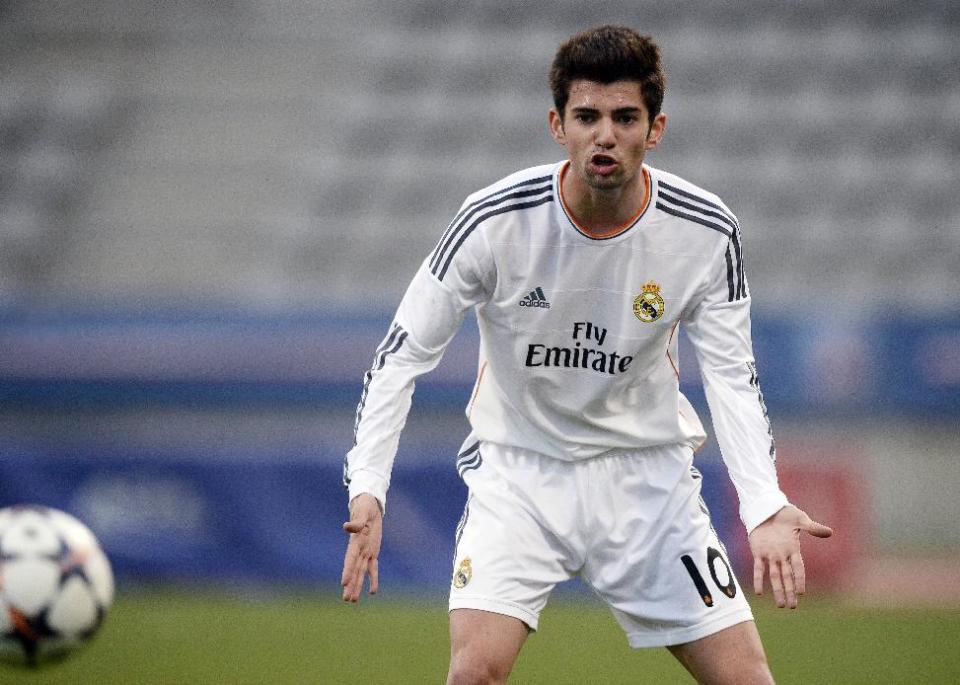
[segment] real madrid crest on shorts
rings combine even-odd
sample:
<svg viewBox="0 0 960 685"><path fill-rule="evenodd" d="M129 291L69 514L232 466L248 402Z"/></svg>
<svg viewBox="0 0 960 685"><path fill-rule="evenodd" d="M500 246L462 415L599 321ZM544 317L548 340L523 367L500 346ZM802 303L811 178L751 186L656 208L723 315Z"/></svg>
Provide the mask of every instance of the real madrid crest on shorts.
<svg viewBox="0 0 960 685"><path fill-rule="evenodd" d="M471 559L466 556L460 563L454 575L453 584L455 588L460 589L464 588L470 581L472 577Z"/></svg>
<svg viewBox="0 0 960 685"><path fill-rule="evenodd" d="M634 313L639 320L646 323L654 322L661 318L664 312L665 305L664 300L660 294L660 286L651 280L642 286L642 293L635 298L633 304L633 309Z"/></svg>

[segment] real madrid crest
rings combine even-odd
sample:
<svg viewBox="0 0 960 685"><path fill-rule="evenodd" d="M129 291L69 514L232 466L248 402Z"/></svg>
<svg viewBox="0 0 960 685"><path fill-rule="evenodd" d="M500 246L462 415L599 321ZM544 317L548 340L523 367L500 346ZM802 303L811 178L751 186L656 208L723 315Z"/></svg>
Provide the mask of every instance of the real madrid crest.
<svg viewBox="0 0 960 685"><path fill-rule="evenodd" d="M469 583L472 577L472 572L471 559L466 556L460 563L454 575L453 584L456 589L461 589Z"/></svg>
<svg viewBox="0 0 960 685"><path fill-rule="evenodd" d="M665 304L660 292L660 285L651 281L642 286L642 292L634 299L633 306L633 312L640 321L647 323L655 322L663 316Z"/></svg>

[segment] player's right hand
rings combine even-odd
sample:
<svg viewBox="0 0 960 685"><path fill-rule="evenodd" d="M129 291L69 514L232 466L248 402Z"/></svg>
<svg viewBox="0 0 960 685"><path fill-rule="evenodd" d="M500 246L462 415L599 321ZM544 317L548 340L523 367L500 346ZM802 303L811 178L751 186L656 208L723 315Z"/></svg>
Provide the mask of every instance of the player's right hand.
<svg viewBox="0 0 960 685"><path fill-rule="evenodd" d="M354 498L350 504L350 520L343 524L343 528L350 536L345 556L341 581L344 602L358 603L362 590L365 576L369 574L369 594L375 594L378 589L378 558L382 537L382 514L380 506L375 497L367 493L363 493Z"/></svg>
<svg viewBox="0 0 960 685"><path fill-rule="evenodd" d="M800 550L800 536L803 532L818 538L829 538L832 534L832 529L811 519L806 513L792 505L787 505L754 529L749 535L749 542L754 558L754 587L756 595L762 595L765 571L769 569L769 578L777 608L796 608L798 604L797 596L805 593L806 588L805 569Z"/></svg>

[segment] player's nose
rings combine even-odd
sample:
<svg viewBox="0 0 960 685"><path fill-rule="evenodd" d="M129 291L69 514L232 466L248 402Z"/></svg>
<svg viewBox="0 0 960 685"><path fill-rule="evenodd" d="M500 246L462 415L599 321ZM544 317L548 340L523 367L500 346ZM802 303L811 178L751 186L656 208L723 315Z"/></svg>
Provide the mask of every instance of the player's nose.
<svg viewBox="0 0 960 685"><path fill-rule="evenodd" d="M616 142L613 125L612 121L604 118L599 120L595 129L595 143L599 146L606 148L612 147Z"/></svg>

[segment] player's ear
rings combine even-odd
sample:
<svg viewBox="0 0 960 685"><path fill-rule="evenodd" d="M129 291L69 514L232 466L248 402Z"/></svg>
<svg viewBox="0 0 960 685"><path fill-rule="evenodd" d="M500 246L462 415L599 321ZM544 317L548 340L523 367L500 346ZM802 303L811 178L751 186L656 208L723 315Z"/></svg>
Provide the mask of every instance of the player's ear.
<svg viewBox="0 0 960 685"><path fill-rule="evenodd" d="M566 144L565 134L563 126L563 120L559 113L555 108L551 108L548 114L548 122L551 134L555 141L562 145Z"/></svg>
<svg viewBox="0 0 960 685"><path fill-rule="evenodd" d="M666 130L666 115L661 112L656 115L650 126L645 147L646 150L652 150L659 144Z"/></svg>

